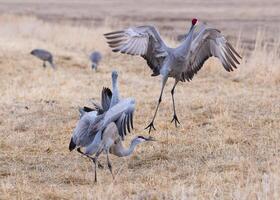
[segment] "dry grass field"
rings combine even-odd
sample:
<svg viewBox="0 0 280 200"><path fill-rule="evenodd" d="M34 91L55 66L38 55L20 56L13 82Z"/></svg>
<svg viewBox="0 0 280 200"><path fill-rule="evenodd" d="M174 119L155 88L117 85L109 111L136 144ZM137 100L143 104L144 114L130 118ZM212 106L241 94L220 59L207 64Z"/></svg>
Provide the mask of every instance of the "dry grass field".
<svg viewBox="0 0 280 200"><path fill-rule="evenodd" d="M187 1L177 0L172 3L168 1L155 1L149 6L146 0L135 6L135 1L77 1L43 1L27 0L23 3L15 0L9 1L0 0L0 92L0 199L248 199L280 199L280 72L279 1L271 1L215 1L210 5L209 1ZM170 122L172 115L172 104L170 92L173 82L172 78L168 82L155 124L157 130L150 134L158 140L138 146L134 155L128 158L117 158L111 155L115 180L113 180L108 169L98 169L98 183L94 184L94 173L90 161L68 150L69 139L79 117L78 106L90 104L91 97L98 100L103 86L111 87L111 69L118 69L120 90L123 97L132 97L136 98L135 131L126 138L126 146L135 135L149 135L143 129L151 119L160 90L160 77L154 78L142 58L112 54L101 34L133 24L151 23L159 27L166 40L172 47L179 43L172 39L189 27L189 19L195 16L208 22L225 33L244 58L239 69L231 73L226 72L216 59L211 59L191 82L178 84L175 95L181 127L176 128ZM55 56L54 60L58 68L55 72L50 68L43 69L40 61L29 54L32 49L40 47L50 50ZM105 56L97 73L91 70L88 60L89 51L100 50ZM106 159L101 155L100 162L105 163Z"/></svg>

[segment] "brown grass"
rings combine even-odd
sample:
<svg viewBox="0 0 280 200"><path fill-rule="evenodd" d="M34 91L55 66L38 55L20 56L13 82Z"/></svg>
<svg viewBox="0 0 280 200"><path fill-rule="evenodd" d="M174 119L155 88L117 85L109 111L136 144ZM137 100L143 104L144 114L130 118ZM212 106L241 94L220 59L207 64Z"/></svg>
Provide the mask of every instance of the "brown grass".
<svg viewBox="0 0 280 200"><path fill-rule="evenodd" d="M0 102L0 199L188 199L279 199L280 185L280 136L279 132L280 126L280 86L279 38L269 43L265 39L266 33L260 29L256 35L256 43L254 49L249 51L242 46L242 35L233 43L244 56L241 66L234 73L226 73L215 59L211 59L191 83L179 83L176 92L176 97L179 118L182 125L176 129L170 122L172 115L170 90L174 81L169 80L155 125L158 130L151 133L159 142L147 143L138 147L134 155L129 158L117 158L111 155L116 178L113 182L108 169L98 171L99 182L94 184L92 167L89 161L74 153L68 153L68 143L73 129L78 119L77 107L85 104L90 105L89 98L99 99L102 86L110 86L110 73L113 67L120 72L120 89L123 97L133 96L137 100L135 120L136 129L133 135L128 136L126 144L135 134L148 134L142 130L152 117L160 87L159 78L151 78L149 69L141 58L112 54L105 44L102 33L109 31L110 27L90 27L51 23L39 20L34 17L19 17L11 15L2 15L0 19L1 24L0 35L0 89L1 93ZM37 47L46 48L54 53L58 70L43 69L40 62L29 54L30 50ZM98 73L91 72L87 59L87 53L94 49L101 50L105 56ZM169 39L169 43L173 45L177 43ZM101 158L101 162L105 163L105 159Z"/></svg>

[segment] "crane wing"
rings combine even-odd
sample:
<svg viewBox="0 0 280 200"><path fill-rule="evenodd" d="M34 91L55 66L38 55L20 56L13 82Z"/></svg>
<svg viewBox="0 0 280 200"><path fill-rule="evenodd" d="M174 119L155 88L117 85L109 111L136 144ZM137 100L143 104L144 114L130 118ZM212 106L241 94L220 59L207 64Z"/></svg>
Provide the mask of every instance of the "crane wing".
<svg viewBox="0 0 280 200"><path fill-rule="evenodd" d="M191 80L196 73L200 70L207 59L213 56L218 58L221 62L226 71L233 71L233 68L237 68L237 64L240 64L237 57L241 59L241 57L229 42L224 37L219 30L210 28L202 28L200 32L197 34L192 42L190 52L188 65L187 65L182 77L183 80L188 79L186 80Z"/></svg>
<svg viewBox="0 0 280 200"><path fill-rule="evenodd" d="M81 117L76 126L73 132L72 137L73 140L72 140L77 146L81 146L83 147L89 145L93 140L96 134L96 131L90 132L91 126L92 124L96 124L96 122L100 121L100 117L96 114L98 113L94 111L95 112L90 112L86 113Z"/></svg>
<svg viewBox="0 0 280 200"><path fill-rule="evenodd" d="M135 108L135 100L131 98L125 98L127 99L122 99L119 103L110 108L107 112L104 113L104 117L102 120L102 122L98 128L99 130L103 131L111 122L115 122L118 128L120 136L123 138L127 133L128 131L129 133L132 127L133 129L133 115Z"/></svg>
<svg viewBox="0 0 280 200"><path fill-rule="evenodd" d="M112 96L112 93L110 89L105 87L104 87L101 94L101 105L93 101L92 102L93 106L94 104L94 108L91 108L85 107L82 109L84 112L97 111L99 116L101 114L102 114L107 111L110 107L111 100Z"/></svg>
<svg viewBox="0 0 280 200"><path fill-rule="evenodd" d="M116 123L118 130L120 137L121 135L122 140L124 140L124 137L128 134L126 133L130 133L133 128L133 111L131 112L125 113L124 112L121 116L116 122Z"/></svg>
<svg viewBox="0 0 280 200"><path fill-rule="evenodd" d="M112 93L110 89L105 87L104 87L102 91L101 97L101 101L102 107L104 112L108 110L110 107L111 100L112 96Z"/></svg>
<svg viewBox="0 0 280 200"><path fill-rule="evenodd" d="M146 60L148 65L154 73L154 75L158 75L163 62L165 58L168 54L167 51L167 47L161 38L160 34L158 32L155 27L151 26L139 26L137 27L131 27L127 29L119 31L104 34L110 47L111 47L113 52L120 52L126 54L135 55L139 55Z"/></svg>

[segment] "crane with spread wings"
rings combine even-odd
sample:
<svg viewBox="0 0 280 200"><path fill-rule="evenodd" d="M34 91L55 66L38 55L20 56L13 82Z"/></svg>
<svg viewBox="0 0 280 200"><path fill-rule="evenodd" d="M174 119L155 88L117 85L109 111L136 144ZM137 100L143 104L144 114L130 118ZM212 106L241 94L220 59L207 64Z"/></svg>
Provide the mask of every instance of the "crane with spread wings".
<svg viewBox="0 0 280 200"><path fill-rule="evenodd" d="M226 39L218 29L207 28L204 24L197 33L195 30L197 19L192 19L192 24L185 38L179 46L175 48L170 48L165 44L156 28L152 26L145 26L131 27L127 29L104 34L107 41L113 52L119 52L125 54L138 55L144 58L147 62L147 64L153 72L152 76L162 75L162 81L161 90L156 109L152 121L145 129L149 129L149 133L153 128L155 131L154 122L161 101L164 88L169 76L170 77L174 77L175 82L171 91L173 107L173 118L171 122L175 122L175 126L180 123L176 114L174 95L176 85L180 81L184 82L192 80L195 74L201 69L205 62L209 58L213 56L218 58L221 62L226 71L230 72L240 64L238 58L242 58L233 47Z"/></svg>

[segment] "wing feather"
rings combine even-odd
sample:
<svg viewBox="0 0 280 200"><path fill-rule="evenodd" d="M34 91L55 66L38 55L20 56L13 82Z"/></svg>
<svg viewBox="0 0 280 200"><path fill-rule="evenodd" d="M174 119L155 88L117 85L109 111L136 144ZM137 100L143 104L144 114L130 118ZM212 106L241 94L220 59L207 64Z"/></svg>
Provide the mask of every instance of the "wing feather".
<svg viewBox="0 0 280 200"><path fill-rule="evenodd" d="M168 55L167 51L167 47L161 38L157 30L152 26L140 26L136 27L131 27L127 29L104 34L104 35L107 40L107 42L112 49L113 52L119 52L132 55L139 55L143 57L147 62L148 66L153 70L154 74L158 74L163 64L164 58Z"/></svg>
<svg viewBox="0 0 280 200"><path fill-rule="evenodd" d="M241 59L241 57L228 41L224 37L219 30L210 28L202 28L200 32L196 36L192 42L189 59L189 63L186 68L182 75L188 78L185 79L189 80L201 69L206 60L213 56L218 58L221 62L226 71L233 71L234 68L237 68L237 65L241 63L238 61L237 57Z"/></svg>

